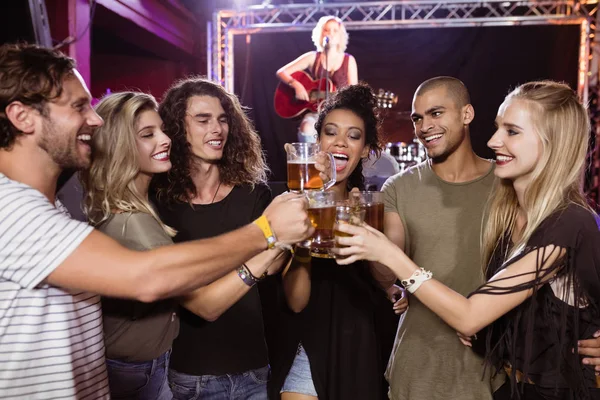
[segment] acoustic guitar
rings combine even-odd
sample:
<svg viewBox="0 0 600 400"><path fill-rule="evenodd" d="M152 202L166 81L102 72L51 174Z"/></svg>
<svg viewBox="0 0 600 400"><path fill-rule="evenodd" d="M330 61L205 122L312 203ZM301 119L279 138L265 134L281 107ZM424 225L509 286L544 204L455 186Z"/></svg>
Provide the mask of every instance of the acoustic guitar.
<svg viewBox="0 0 600 400"><path fill-rule="evenodd" d="M318 112L318 106L327 97L327 91L331 94L337 89L330 79L323 78L314 80L310 75L303 71L297 71L291 74L292 78L304 86L309 96L309 101L298 100L295 96L295 90L290 86L281 82L277 86L274 97L274 104L275 112L281 117L287 119L297 117L306 112ZM395 94L380 88L376 94L377 100L377 106L381 108L392 108L397 102L398 98Z"/></svg>

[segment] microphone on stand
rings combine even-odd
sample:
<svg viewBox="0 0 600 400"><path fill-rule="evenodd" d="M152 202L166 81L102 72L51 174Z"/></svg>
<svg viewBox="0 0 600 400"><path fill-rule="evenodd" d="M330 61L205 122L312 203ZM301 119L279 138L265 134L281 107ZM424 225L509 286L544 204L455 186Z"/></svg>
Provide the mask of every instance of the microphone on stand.
<svg viewBox="0 0 600 400"><path fill-rule="evenodd" d="M329 48L329 44L330 40L328 36L325 36L323 39L322 47L325 49L328 49Z"/></svg>

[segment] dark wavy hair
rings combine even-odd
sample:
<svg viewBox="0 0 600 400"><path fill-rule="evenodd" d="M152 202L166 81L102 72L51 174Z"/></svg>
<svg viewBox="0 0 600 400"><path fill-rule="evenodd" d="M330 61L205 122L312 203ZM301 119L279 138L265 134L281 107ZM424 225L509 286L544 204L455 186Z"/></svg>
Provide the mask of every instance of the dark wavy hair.
<svg viewBox="0 0 600 400"><path fill-rule="evenodd" d="M47 103L57 98L62 94L62 87L65 77L73 73L75 66L75 60L59 52L34 45L22 43L23 44L5 44L0 47L0 148L10 149L18 135L22 134L10 121L6 114L6 109L11 103L18 101L37 110L44 116L48 116Z"/></svg>
<svg viewBox="0 0 600 400"><path fill-rule="evenodd" d="M159 107L159 112L164 124L164 132L172 139L171 156L172 167L169 172L155 175L152 186L158 200L163 203L188 202L198 193L192 179L192 150L186 136L186 127L185 118L188 106L188 100L193 96L210 96L219 99L228 120L229 132L223 155L218 165L221 182L228 185L233 185L266 183L269 170L267 166L259 137L246 113L246 108L242 106L235 95L228 92L218 84L200 77L190 77L175 83L166 93Z"/></svg>
<svg viewBox="0 0 600 400"><path fill-rule="evenodd" d="M321 105L317 121L314 126L320 136L324 121L327 115L332 111L338 109L343 109L351 111L363 120L365 127L365 146L369 146L369 152L379 158L383 147L380 130L381 125L381 121L377 105L377 98L369 85L361 82L359 84L347 86L334 93L332 96ZM347 183L348 191L355 187L364 190L365 185L362 170L362 162L360 162L348 178Z"/></svg>

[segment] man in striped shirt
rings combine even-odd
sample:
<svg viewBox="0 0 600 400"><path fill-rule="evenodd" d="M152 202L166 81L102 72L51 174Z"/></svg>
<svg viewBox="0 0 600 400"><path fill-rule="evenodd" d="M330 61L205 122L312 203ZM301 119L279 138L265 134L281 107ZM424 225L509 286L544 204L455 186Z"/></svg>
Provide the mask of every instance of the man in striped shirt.
<svg viewBox="0 0 600 400"><path fill-rule="evenodd" d="M89 91L75 68L73 60L57 52L30 45L2 45L0 49L0 397L14 399L107 399L109 395L104 359L104 349L99 295L150 301L180 295L208 283L233 270L243 262L267 248L270 227L281 243L290 244L305 239L312 231L306 212L306 201L302 196L286 194L275 199L264 213L267 223L251 224L219 237L140 252L131 251L86 224L72 219L62 211L55 197L57 179L63 169L88 167L91 155L90 141L94 132L103 122L91 107Z"/></svg>

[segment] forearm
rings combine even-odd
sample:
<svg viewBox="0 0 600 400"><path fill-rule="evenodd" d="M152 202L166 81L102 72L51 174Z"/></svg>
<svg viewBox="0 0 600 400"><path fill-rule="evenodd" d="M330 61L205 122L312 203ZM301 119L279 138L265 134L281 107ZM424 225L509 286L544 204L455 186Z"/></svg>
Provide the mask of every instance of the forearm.
<svg viewBox="0 0 600 400"><path fill-rule="evenodd" d="M392 271L386 266L376 262L369 262L369 265L371 273L374 278L383 289L387 290L395 284L397 280L397 278L393 271Z"/></svg>
<svg viewBox="0 0 600 400"><path fill-rule="evenodd" d="M297 313L301 312L309 302L311 289L311 269L310 256L305 256L309 259L305 262L301 262L297 257L292 258L289 265L283 275L283 285L286 301L290 309Z"/></svg>
<svg viewBox="0 0 600 400"><path fill-rule="evenodd" d="M427 307L446 322L450 326L466 336L471 336L527 299L531 292L527 290L499 295L485 294L477 294L467 298L433 278L422 283L412 295L416 297ZM392 248L385 252L381 262L390 268L400 280L408 279L419 267L398 248Z"/></svg>
<svg viewBox="0 0 600 400"><path fill-rule="evenodd" d="M250 224L244 227L232 232L212 238L188 242L159 248L143 253L136 284L144 287L144 294L140 295L142 301L153 301L169 297L180 296L223 276L266 248L266 241L262 232L255 224Z"/></svg>
<svg viewBox="0 0 600 400"><path fill-rule="evenodd" d="M205 287L202 287L187 295L182 300L182 305L189 310L194 313L209 321L213 321L217 319L226 311L248 293L251 287L244 283L236 270L221 278ZM284 252L277 248L264 251L247 262L246 265L251 272L256 277L260 277L275 263L285 261Z"/></svg>
<svg viewBox="0 0 600 400"><path fill-rule="evenodd" d="M281 69L277 71L276 75L280 81L291 86L291 83L293 83L294 79L291 75L292 74L288 73L285 69Z"/></svg>

